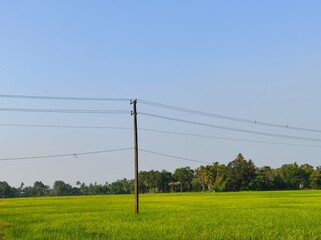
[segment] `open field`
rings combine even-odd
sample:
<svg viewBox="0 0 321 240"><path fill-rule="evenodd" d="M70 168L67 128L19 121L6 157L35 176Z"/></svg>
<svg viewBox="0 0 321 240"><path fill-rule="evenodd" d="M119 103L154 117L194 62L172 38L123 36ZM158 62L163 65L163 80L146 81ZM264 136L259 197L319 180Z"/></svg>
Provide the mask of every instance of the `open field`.
<svg viewBox="0 0 321 240"><path fill-rule="evenodd" d="M10 199L0 200L0 238L5 239L100 239L321 239L321 191L282 191L278 192L251 192L229 193L197 193L175 194L149 194L141 195L140 215L133 215L134 195L61 197Z"/></svg>

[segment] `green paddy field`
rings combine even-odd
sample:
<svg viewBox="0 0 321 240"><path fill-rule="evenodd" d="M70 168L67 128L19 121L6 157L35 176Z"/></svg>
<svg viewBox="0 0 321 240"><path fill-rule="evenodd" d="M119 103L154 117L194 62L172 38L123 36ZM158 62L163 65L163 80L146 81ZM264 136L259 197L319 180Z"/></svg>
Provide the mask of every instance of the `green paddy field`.
<svg viewBox="0 0 321 240"><path fill-rule="evenodd" d="M193 193L171 194L148 194L140 195L140 215L134 215L134 195L85 196L7 199L0 200L0 239L24 239L28 240L37 239L41 240L48 239L74 240L91 239L321 239L321 191L280 191L276 192L250 192L228 193Z"/></svg>

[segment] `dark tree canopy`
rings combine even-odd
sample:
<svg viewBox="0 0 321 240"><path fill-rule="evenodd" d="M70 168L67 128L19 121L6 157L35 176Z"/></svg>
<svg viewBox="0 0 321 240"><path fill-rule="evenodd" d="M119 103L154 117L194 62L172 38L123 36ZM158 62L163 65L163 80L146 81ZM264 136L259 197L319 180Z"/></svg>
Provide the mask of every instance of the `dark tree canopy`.
<svg viewBox="0 0 321 240"><path fill-rule="evenodd" d="M237 157L226 165L218 162L199 167L194 170L189 167L185 167L177 168L173 173L165 170L160 171L156 170L144 171L140 171L138 176L139 180L139 193L146 193L186 192L212 191L223 192L225 191L268 190L303 189L321 189L321 167L314 167L308 164L304 164L299 166L296 162L291 164L284 164L279 168L273 169L268 166L257 168L252 160L246 160L241 153ZM0 181L0 197L4 198L13 197L57 196L78 195L120 194L130 194L134 192L134 181L124 178L111 183L99 184L96 183L87 185L78 181L73 186L60 180L54 182L53 187L46 185L40 181L36 181L32 186L26 186L22 182L19 188L11 187L6 181Z"/></svg>

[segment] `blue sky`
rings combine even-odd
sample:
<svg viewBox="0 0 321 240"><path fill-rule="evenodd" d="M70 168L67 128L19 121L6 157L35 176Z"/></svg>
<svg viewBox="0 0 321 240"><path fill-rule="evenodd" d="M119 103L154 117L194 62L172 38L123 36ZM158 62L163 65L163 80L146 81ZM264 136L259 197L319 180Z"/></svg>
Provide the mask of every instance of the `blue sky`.
<svg viewBox="0 0 321 240"><path fill-rule="evenodd" d="M249 1L245 2L235 1L89 1L10 1L0 3L0 72L1 94L45 95L52 96L114 97L137 98L219 114L261 121L319 129L321 117L319 110L321 82L321 33L320 2L286 1ZM276 167L289 162L308 163L319 166L320 148L299 147L197 138L181 137L163 134L140 132L140 142L142 147L159 152L211 162L216 161L226 163L234 159L237 153L242 152L247 159L252 158L258 166L269 165ZM29 185L38 179L50 184L59 179L72 183L78 180L88 182L105 182L124 177L133 178L132 152L122 152L88 157L1 162L0 180L5 180L14 185L19 185L22 180ZM132 132L124 130L118 131L40 129L2 126L1 152L0 158L101 150L132 146ZM113 116L15 113L0 112L1 123L112 126L132 126L131 116ZM140 116L139 123L141 127L205 134L216 136L255 140L318 145L318 143L286 140L199 127ZM129 103L90 103L1 99L0 107L102 109L131 109ZM298 136L321 138L320 134L269 128L205 118L139 105L139 110L203 122L245 129ZM141 170L162 169L173 170L177 167L189 165L193 168L200 164L158 157L142 153L140 163Z"/></svg>

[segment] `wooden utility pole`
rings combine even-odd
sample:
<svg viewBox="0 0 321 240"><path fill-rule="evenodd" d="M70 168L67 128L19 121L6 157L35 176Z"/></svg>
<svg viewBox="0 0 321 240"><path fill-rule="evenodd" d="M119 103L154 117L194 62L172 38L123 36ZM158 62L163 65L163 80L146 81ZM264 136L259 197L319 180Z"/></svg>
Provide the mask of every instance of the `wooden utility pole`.
<svg viewBox="0 0 321 240"><path fill-rule="evenodd" d="M134 142L135 160L134 158L135 166L135 214L138 214L139 212L139 195L138 190L139 192L138 185L138 142L137 123L137 111L136 109L137 99L133 100L131 100L131 104L133 105L133 110L131 114L133 115L134 121Z"/></svg>

